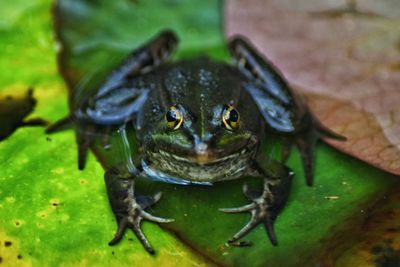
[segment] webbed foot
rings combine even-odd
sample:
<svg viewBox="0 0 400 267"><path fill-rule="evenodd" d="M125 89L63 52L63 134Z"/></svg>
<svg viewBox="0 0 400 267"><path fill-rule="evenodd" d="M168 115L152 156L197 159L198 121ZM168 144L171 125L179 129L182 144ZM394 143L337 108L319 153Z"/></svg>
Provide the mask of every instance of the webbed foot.
<svg viewBox="0 0 400 267"><path fill-rule="evenodd" d="M160 200L162 194L160 192L151 197L147 196L135 196L134 189L134 177L130 174L123 171L117 168L112 168L106 172L105 179L110 203L117 220L118 227L114 237L109 243L109 245L116 245L122 238L126 229L129 228L132 230L143 246L149 254L154 254L154 250L141 229L141 222L144 220L157 223L167 223L172 222L175 220L158 217L151 214L146 210L152 206Z"/></svg>
<svg viewBox="0 0 400 267"><path fill-rule="evenodd" d="M149 207L158 202L161 197L161 191L152 197L140 197L134 198L133 195L128 193L128 197L124 200L128 207L128 210L126 214L122 215L117 214L118 228L114 237L109 243L109 245L114 245L118 243L121 239L126 229L129 228L131 229L147 251L151 254L155 252L148 240L140 228L142 220L146 220L158 223L166 223L173 222L173 219L168 219L154 216L144 210Z"/></svg>
<svg viewBox="0 0 400 267"><path fill-rule="evenodd" d="M252 201L252 203L236 208L229 208L221 209L219 210L228 213L238 213L249 212L251 215L250 221L227 242L230 244L234 243L249 233L253 229L260 224L264 225L267 234L272 244L276 246L278 244L276 236L274 231L273 224L277 214L274 211L271 206L271 200L272 196L271 192L266 190L262 193L258 193L249 189L247 185L248 184L244 184L243 191L247 198Z"/></svg>
<svg viewBox="0 0 400 267"><path fill-rule="evenodd" d="M271 243L276 246L278 243L273 226L279 212L283 209L288 198L294 173L287 167L276 161L268 159L264 154L260 153L256 158L253 164L254 171L248 174L263 179L263 186L262 190L255 190L251 189L244 183L243 190L244 194L252 203L236 208L220 209L221 211L229 213L238 213L249 212L251 216L249 222L230 239L227 243L234 245L237 241L245 236L253 229L259 225L263 225Z"/></svg>

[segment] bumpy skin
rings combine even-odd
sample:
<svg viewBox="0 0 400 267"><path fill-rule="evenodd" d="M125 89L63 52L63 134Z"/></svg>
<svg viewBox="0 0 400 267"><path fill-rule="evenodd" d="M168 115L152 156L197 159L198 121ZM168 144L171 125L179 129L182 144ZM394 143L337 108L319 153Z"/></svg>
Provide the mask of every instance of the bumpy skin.
<svg viewBox="0 0 400 267"><path fill-rule="evenodd" d="M287 200L293 175L291 170L282 164L267 158L259 148L264 139L265 132L271 130L285 137L287 141L283 154L284 159L288 155L290 144L294 143L299 147L303 160L308 185L312 183L312 173L313 152L316 141L321 136L343 139L321 125L305 104L288 86L282 75L242 37L235 38L228 44L235 63L231 65L202 58L172 63L165 63L177 43L177 39L171 31L164 31L148 43L132 52L126 61L109 75L101 87L69 116L49 127L48 132L56 131L71 122L77 126L78 167L83 170L87 151L93 142L93 131L99 131L106 136L112 128L117 128L125 150L123 163L106 171L105 178L110 203L118 223L118 230L110 245L116 244L122 237L126 228L131 228L149 253L155 252L140 228L141 220L165 223L174 221L149 214L146 209L161 199L161 192L151 197L141 196L135 192L135 178L142 177L183 185L198 184L208 184L250 176L263 179L263 189L253 190L244 185L243 190L250 203L242 207L220 210L229 213L247 212L251 214L250 221L227 242L234 243L243 237L259 224L263 224L272 244L277 245L277 239L273 229L273 223ZM136 160L132 159L125 128L128 123L133 124L140 147ZM228 107L237 111L241 119L234 127L228 126L224 115ZM167 127L166 114L172 110L178 110L181 121L177 120L176 128Z"/></svg>

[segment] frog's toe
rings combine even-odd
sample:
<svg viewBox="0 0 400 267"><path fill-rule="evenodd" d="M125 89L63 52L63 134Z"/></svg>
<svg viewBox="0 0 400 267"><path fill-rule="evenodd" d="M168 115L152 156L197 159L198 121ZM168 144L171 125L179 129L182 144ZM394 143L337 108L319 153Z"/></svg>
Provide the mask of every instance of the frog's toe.
<svg viewBox="0 0 400 267"><path fill-rule="evenodd" d="M133 219L128 217L129 216L124 216L119 220L118 224L118 228L116 233L114 237L109 243L110 246L117 244L122 238L127 228L133 229L132 230L143 246L149 254L154 254L155 252L144 234L141 229L140 226L142 218L139 216Z"/></svg>
<svg viewBox="0 0 400 267"><path fill-rule="evenodd" d="M98 140L100 140L102 144L104 149L109 149L111 146L109 138L110 138L111 126L102 126L91 124L85 125L79 122L77 129L76 136L76 140L78 148L78 169L83 170L86 164L87 154L90 147Z"/></svg>
<svg viewBox="0 0 400 267"><path fill-rule="evenodd" d="M219 210L226 213L241 213L251 211L253 208L254 210L255 204L253 203L239 207L235 208L220 208Z"/></svg>
<svg viewBox="0 0 400 267"><path fill-rule="evenodd" d="M158 217L151 214L145 211L145 209L153 205L158 202L161 198L162 196L162 192L158 192L152 197L137 197L136 201L138 204L140 208L139 209L141 217L146 220L155 222L160 223L169 223L174 221L174 219Z"/></svg>
<svg viewBox="0 0 400 267"><path fill-rule="evenodd" d="M127 217L123 217L123 218L119 220L118 224L118 228L116 233L115 233L114 237L109 243L110 246L117 244L122 238L125 231L128 225L128 222Z"/></svg>
<svg viewBox="0 0 400 267"><path fill-rule="evenodd" d="M227 242L230 244L232 244L236 242L246 235L257 226L260 224L263 224L267 234L269 238L272 245L277 246L278 242L276 236L273 226L273 219L268 216L267 216L263 218L259 217L259 213L258 216L254 210L251 212L252 216L250 221Z"/></svg>
<svg viewBox="0 0 400 267"><path fill-rule="evenodd" d="M318 121L316 124L316 128L318 133L320 137L323 137L340 141L346 141L347 139L346 137L335 132L328 128Z"/></svg>
<svg viewBox="0 0 400 267"><path fill-rule="evenodd" d="M158 223L166 223L173 222L173 219L164 218L153 215L144 210L151 206L160 200L162 194L159 192L152 197L148 197L142 196L135 198L127 198L126 201L129 207L127 213L122 215L120 213L117 217L118 223L118 228L116 233L113 239L109 243L109 245L114 245L118 243L122 238L126 229L129 228L132 230L143 246L150 254L154 254L154 250L144 234L141 229L141 222L145 220Z"/></svg>
<svg viewBox="0 0 400 267"><path fill-rule="evenodd" d="M256 204L255 203L251 203L241 207L233 208L220 208L219 210L226 213L238 213L247 212L253 210L256 206ZM250 187L245 183L243 186L243 192L244 194L248 199L252 201L257 198L261 196L262 192L256 190L250 189Z"/></svg>
<svg viewBox="0 0 400 267"><path fill-rule="evenodd" d="M314 169L313 162L314 164L314 152L317 140L317 136L311 133L311 134L302 135L295 138L295 143L298 148L303 163L303 167L307 185L311 187L313 183Z"/></svg>
<svg viewBox="0 0 400 267"><path fill-rule="evenodd" d="M164 218L152 215L152 214L145 212L147 211L142 211L142 218L147 220L159 223L167 223L174 222L174 219L168 218Z"/></svg>
<svg viewBox="0 0 400 267"><path fill-rule="evenodd" d="M77 134L77 138L78 154L78 168L79 170L83 170L85 166L87 157L87 153L90 146L92 142L92 140L88 135L84 134Z"/></svg>
<svg viewBox="0 0 400 267"><path fill-rule="evenodd" d="M276 236L273 227L273 223L276 216L272 212L269 206L268 200L263 193L252 190L245 184L243 187L244 194L252 201L252 203L236 208L228 208L220 209L220 211L228 213L238 213L249 212L251 215L250 221L240 230L228 241L229 244L233 244L246 235L257 226L262 223L270 240L273 245L277 245L278 244Z"/></svg>
<svg viewBox="0 0 400 267"><path fill-rule="evenodd" d="M314 157L316 144L319 139L323 138L327 138L336 140L341 141L346 141L346 137L340 135L336 133L324 126L314 118L313 127L290 138L292 140L286 140L283 145L282 150L282 162L286 161L290 151L291 144L294 143L297 147L300 153L301 158L303 163L303 167L307 185L311 186L313 184L314 168Z"/></svg>
<svg viewBox="0 0 400 267"><path fill-rule="evenodd" d="M139 209L137 211L129 214L129 215L121 217L118 222L118 228L114 237L109 243L110 246L117 244L122 238L127 228L129 228L132 230L143 246L149 254L154 254L154 250L150 244L150 243L144 234L141 228L141 224L142 220L146 220L158 223L168 223L174 221L173 219L167 219L155 216L150 214L143 210Z"/></svg>
<svg viewBox="0 0 400 267"><path fill-rule="evenodd" d="M273 245L277 245L278 244L276 236L273 227L274 217L265 207L266 203L261 203L264 201L259 198L259 199L254 200L254 202L250 204L237 208L220 209L220 211L231 213L235 213L250 212L251 216L250 221L229 240L228 241L229 244L233 244L245 236L259 224L263 224L267 234L270 240Z"/></svg>

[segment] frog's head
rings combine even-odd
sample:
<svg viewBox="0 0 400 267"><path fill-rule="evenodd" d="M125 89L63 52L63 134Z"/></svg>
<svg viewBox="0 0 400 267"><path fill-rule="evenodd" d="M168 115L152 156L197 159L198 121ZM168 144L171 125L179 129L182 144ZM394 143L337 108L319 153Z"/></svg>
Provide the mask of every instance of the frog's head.
<svg viewBox="0 0 400 267"><path fill-rule="evenodd" d="M173 104L166 111L162 119L149 137L149 141L145 143L144 151L153 165L160 170L185 179L199 182L206 181L217 181L235 178L248 169L249 159L256 153L259 137L247 127L246 120L253 121L254 118L248 117L247 108L243 111L244 117L240 113L240 109L230 104L217 104L206 109L202 108L197 110L181 104Z"/></svg>
<svg viewBox="0 0 400 267"><path fill-rule="evenodd" d="M175 158L201 165L213 164L246 152L254 146L256 139L250 132L245 129L239 112L234 106L227 104L223 104L215 105L211 110L203 110L198 113L180 104L173 104L166 112L162 124L161 129L152 135L153 151L157 150L162 154L171 156Z"/></svg>
<svg viewBox="0 0 400 267"><path fill-rule="evenodd" d="M212 172L227 176L235 169L239 169L249 162L248 160L256 151L262 125L259 113L251 97L242 90L240 76L230 68L224 65L200 59L181 63L171 66L166 66L166 73L163 73L162 80L158 86L159 90L153 90L142 111L143 117L143 127L140 131L139 138L143 146L143 151L154 164L161 166L160 169L175 172L179 169L179 177L185 176L189 179L199 178L211 180ZM185 174L192 171L192 175Z"/></svg>

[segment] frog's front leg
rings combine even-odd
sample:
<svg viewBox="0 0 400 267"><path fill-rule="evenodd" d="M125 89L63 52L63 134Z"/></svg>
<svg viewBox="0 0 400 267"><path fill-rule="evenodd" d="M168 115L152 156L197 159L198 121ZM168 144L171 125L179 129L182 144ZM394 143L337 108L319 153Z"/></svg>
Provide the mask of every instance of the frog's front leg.
<svg viewBox="0 0 400 267"><path fill-rule="evenodd" d="M109 243L109 245L117 244L121 239L126 229L130 227L143 246L150 254L154 254L154 250L141 229L141 224L142 220L146 220L158 223L166 223L174 221L173 219L167 219L155 216L147 212L146 209L160 200L161 196L161 192L158 193L151 197L147 196L137 196L135 192L135 177L122 170L122 168L114 167L107 171L105 175L105 180L109 199L113 212L116 217L118 228L114 237Z"/></svg>
<svg viewBox="0 0 400 267"><path fill-rule="evenodd" d="M263 186L262 191L252 190L245 183L242 190L246 196L251 202L251 203L238 208L219 209L222 211L229 213L238 213L249 212L251 215L250 221L227 242L232 244L239 240L260 224L263 225L270 240L273 245L277 245L278 243L273 227L275 219L286 203L289 193L293 176L293 172L288 168L278 162L267 159L264 155L259 155L256 160L253 166L252 175L263 179Z"/></svg>

